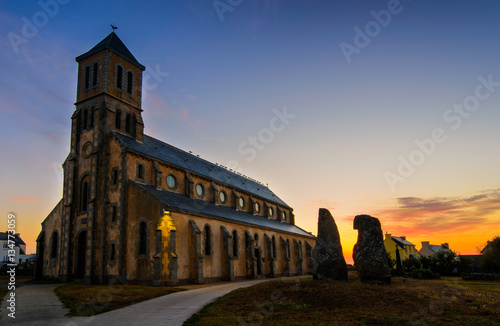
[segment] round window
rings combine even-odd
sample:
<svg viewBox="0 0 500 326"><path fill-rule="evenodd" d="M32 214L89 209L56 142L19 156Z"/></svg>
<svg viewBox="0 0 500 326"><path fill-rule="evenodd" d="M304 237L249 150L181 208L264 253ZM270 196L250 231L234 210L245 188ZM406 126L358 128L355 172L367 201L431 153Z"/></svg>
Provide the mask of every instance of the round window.
<svg viewBox="0 0 500 326"><path fill-rule="evenodd" d="M198 196L202 196L204 192L203 186L201 184L197 184L199 185L196 185L196 192Z"/></svg>
<svg viewBox="0 0 500 326"><path fill-rule="evenodd" d="M273 211L272 207L269 207L268 212L269 216L273 216Z"/></svg>
<svg viewBox="0 0 500 326"><path fill-rule="evenodd" d="M176 185L176 180L174 176L172 175L168 175L166 179L167 185L169 188L174 188Z"/></svg>
<svg viewBox="0 0 500 326"><path fill-rule="evenodd" d="M259 212L260 208L259 204L257 202L254 204L254 208L256 212Z"/></svg>
<svg viewBox="0 0 500 326"><path fill-rule="evenodd" d="M226 199L226 196L224 192L222 191L220 192L219 193L219 197L221 202L224 203L225 203Z"/></svg>
<svg viewBox="0 0 500 326"><path fill-rule="evenodd" d="M245 203L245 202L243 198L244 197L240 197L238 201L239 203L240 208L243 208Z"/></svg>

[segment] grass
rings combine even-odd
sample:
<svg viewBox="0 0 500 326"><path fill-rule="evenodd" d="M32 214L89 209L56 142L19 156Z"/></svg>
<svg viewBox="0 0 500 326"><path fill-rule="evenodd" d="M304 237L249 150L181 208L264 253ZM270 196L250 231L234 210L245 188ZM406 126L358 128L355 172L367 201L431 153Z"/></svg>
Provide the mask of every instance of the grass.
<svg viewBox="0 0 500 326"><path fill-rule="evenodd" d="M498 290L500 282L484 281L474 281L470 283L457 278L446 278L434 281L394 278L390 286L359 283L355 273L351 273L349 283L317 281L311 279L289 280L277 280L234 291L205 307L201 312L185 322L185 326L238 325L285 325L289 326L298 325L474 325L500 325L500 298Z"/></svg>
<svg viewBox="0 0 500 326"><path fill-rule="evenodd" d="M500 294L500 281L466 281L461 278L457 277L445 277L442 281L448 282L456 286L488 292ZM440 281L439 279L434 281Z"/></svg>
<svg viewBox="0 0 500 326"><path fill-rule="evenodd" d="M96 285L64 285L55 289L55 292L65 307L70 309L68 316L91 316L124 307L161 296L185 290L181 288L171 287L132 286L118 286Z"/></svg>

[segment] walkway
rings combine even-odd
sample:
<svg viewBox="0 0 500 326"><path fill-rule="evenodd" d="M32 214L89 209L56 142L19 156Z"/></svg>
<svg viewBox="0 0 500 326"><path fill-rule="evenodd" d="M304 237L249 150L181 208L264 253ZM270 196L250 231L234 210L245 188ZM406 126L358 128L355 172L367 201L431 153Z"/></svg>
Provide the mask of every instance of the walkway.
<svg viewBox="0 0 500 326"><path fill-rule="evenodd" d="M61 284L24 284L21 286L16 287L15 294L15 319L8 316L10 311L6 309L10 303L6 301L10 298L9 291L5 297L1 306L1 317L0 324L4 324L37 325L46 325L63 320L69 320L65 316L70 310L63 308L59 300L53 291L57 287L61 286ZM44 321L42 324L38 321Z"/></svg>
<svg viewBox="0 0 500 326"><path fill-rule="evenodd" d="M78 326L89 325L103 325L107 326L118 325L157 325L180 326L183 322L210 302L236 289L253 285L259 283L272 280L273 279L263 279L206 286L183 292L178 292L91 317L82 317L68 318L64 316L68 311L62 308L53 290L61 284L35 285L27 284L16 289L16 321L8 317L5 310L7 295L3 302L0 324L31 325L35 326L44 325Z"/></svg>

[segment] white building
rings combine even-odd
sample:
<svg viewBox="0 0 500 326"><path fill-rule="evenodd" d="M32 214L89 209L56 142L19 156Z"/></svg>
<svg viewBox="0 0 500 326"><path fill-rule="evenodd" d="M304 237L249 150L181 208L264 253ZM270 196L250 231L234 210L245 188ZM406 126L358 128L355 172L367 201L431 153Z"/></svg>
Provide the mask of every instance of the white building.
<svg viewBox="0 0 500 326"><path fill-rule="evenodd" d="M14 250L15 256L15 263L20 264L24 262L29 259L29 255L26 255L26 246L25 242L21 239L20 234L16 233L14 236L14 240L11 235L10 239L12 242L12 239L15 243L9 242L9 237L10 233L4 232L0 232L0 263L13 263L9 259L9 250Z"/></svg>

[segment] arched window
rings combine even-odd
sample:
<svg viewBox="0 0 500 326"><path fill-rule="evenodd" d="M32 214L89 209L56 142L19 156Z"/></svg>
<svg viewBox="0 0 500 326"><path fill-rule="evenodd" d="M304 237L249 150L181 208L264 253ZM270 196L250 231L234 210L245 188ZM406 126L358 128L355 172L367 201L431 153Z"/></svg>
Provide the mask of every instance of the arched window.
<svg viewBox="0 0 500 326"><path fill-rule="evenodd" d="M133 76L132 72L129 71L127 74L127 91L128 93L132 93L133 83Z"/></svg>
<svg viewBox="0 0 500 326"><path fill-rule="evenodd" d="M205 225L203 233L204 233L204 254L207 256L211 255L212 249L211 229L209 225Z"/></svg>
<svg viewBox="0 0 500 326"><path fill-rule="evenodd" d="M97 85L98 77L98 63L94 63L93 68L93 86L96 86Z"/></svg>
<svg viewBox="0 0 500 326"><path fill-rule="evenodd" d="M94 125L95 114L94 111L94 107L91 108L90 120L89 125L90 125L90 129L93 129Z"/></svg>
<svg viewBox="0 0 500 326"><path fill-rule="evenodd" d="M88 122L88 111L86 108L83 112L82 129L83 130L87 130Z"/></svg>
<svg viewBox="0 0 500 326"><path fill-rule="evenodd" d="M84 181L81 187L81 210L82 212L86 212L88 209L89 191L89 186L88 181Z"/></svg>
<svg viewBox="0 0 500 326"><path fill-rule="evenodd" d="M58 248L58 234L55 230L52 235L51 252L51 258L57 258Z"/></svg>
<svg viewBox="0 0 500 326"><path fill-rule="evenodd" d="M233 255L234 257L238 257L239 255L238 250L239 252L239 239L238 234L236 230L233 230L232 236L233 240Z"/></svg>
<svg viewBox="0 0 500 326"><path fill-rule="evenodd" d="M147 226L145 222L141 222L140 224L139 231L139 254L146 254L147 244Z"/></svg>
<svg viewBox="0 0 500 326"><path fill-rule="evenodd" d="M121 129L121 110L116 109L118 110L116 110L115 119L115 126L117 130Z"/></svg>
<svg viewBox="0 0 500 326"><path fill-rule="evenodd" d="M110 260L113 261L115 260L116 252L115 244L113 243L111 244L110 253Z"/></svg>
<svg viewBox="0 0 500 326"><path fill-rule="evenodd" d="M272 237L272 254L273 258L276 258L276 239L274 235Z"/></svg>
<svg viewBox="0 0 500 326"><path fill-rule="evenodd" d="M90 74L90 68L88 65L85 69L85 74L84 89L88 89L89 88Z"/></svg>
<svg viewBox="0 0 500 326"><path fill-rule="evenodd" d="M131 117L131 128L130 135L135 138L136 136L136 131L137 119L135 114L132 114Z"/></svg>
<svg viewBox="0 0 500 326"><path fill-rule="evenodd" d="M125 127L125 131L128 133L132 132L131 131L131 114L129 113L127 113L125 123L126 124Z"/></svg>
<svg viewBox="0 0 500 326"><path fill-rule="evenodd" d="M117 76L116 85L117 89L122 89L123 73L123 68L121 66L117 66Z"/></svg>

